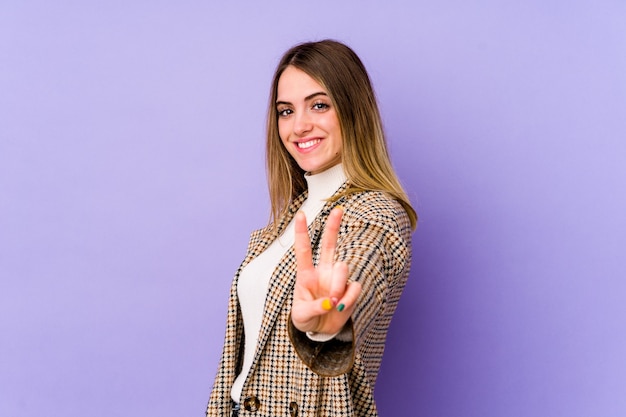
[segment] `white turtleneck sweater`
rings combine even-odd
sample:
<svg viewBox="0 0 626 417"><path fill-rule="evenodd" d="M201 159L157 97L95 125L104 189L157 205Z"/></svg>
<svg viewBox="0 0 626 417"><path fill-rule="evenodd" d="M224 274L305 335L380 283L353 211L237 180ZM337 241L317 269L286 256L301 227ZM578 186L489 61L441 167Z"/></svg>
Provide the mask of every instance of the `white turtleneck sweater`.
<svg viewBox="0 0 626 417"><path fill-rule="evenodd" d="M253 361L263 316L265 299L270 280L277 265L288 250L293 246L295 238L295 231L294 218L280 235L265 251L247 264L241 272L238 280L237 291L243 318L245 336L244 359L241 372L234 382L231 392L231 398L238 403L241 395L242 388ZM307 223L310 225L325 205L327 199L335 193L347 179L342 164L338 164L318 174L305 176L308 187L308 197L303 203L300 209L306 215Z"/></svg>

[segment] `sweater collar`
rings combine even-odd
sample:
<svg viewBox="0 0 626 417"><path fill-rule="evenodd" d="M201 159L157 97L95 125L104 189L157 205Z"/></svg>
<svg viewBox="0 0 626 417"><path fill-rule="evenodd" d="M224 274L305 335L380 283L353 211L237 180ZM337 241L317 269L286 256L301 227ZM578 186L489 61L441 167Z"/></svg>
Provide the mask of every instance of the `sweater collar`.
<svg viewBox="0 0 626 417"><path fill-rule="evenodd" d="M343 165L340 163L320 173L312 175L307 173L304 177L308 186L308 199L312 201L321 201L326 200L329 198L340 188L347 178L343 169Z"/></svg>

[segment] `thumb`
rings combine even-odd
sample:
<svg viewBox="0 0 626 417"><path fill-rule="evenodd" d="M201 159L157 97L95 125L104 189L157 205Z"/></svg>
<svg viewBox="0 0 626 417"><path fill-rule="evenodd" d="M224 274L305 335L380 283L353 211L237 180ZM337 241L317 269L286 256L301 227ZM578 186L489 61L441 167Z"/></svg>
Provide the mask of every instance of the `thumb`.
<svg viewBox="0 0 626 417"><path fill-rule="evenodd" d="M291 318L294 325L297 329L304 332L313 331L317 328L321 317L332 311L334 307L332 302L328 297L305 301L304 300L294 301L291 312Z"/></svg>

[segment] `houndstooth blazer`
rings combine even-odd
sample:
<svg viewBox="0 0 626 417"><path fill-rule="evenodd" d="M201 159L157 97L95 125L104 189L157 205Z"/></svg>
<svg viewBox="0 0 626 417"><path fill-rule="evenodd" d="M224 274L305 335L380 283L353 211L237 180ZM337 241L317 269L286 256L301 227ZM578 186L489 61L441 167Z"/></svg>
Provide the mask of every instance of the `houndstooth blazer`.
<svg viewBox="0 0 626 417"><path fill-rule="evenodd" d="M360 281L363 287L357 306L348 325L352 327L353 341L343 342L336 339L323 343L313 342L294 328L289 317L296 274L296 262L293 247L286 253L274 271L266 297L263 319L254 360L242 390L240 416L276 417L281 416L318 417L353 417L378 416L373 392L382 357L387 330L408 276L411 257L411 226L406 212L398 202L382 192L367 191L348 195L326 205L309 228L313 251L314 265L318 262L321 237L326 220L333 206L343 205L344 211L338 239L336 257L349 265L350 279ZM243 359L243 324L237 296L237 281L242 268L267 248L274 239L271 226L252 232L246 256L235 276L230 292L225 339L222 355L207 409L207 417L230 417L231 409L230 391ZM292 203L287 214L278 224L278 234L282 233L306 198L306 192ZM345 183L338 192L345 191Z"/></svg>

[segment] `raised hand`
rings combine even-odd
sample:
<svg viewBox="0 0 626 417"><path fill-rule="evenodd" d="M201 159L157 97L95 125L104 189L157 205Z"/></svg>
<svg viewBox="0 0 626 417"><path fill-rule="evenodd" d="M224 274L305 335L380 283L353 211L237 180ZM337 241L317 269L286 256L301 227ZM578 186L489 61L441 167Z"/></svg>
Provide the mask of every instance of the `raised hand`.
<svg viewBox="0 0 626 417"><path fill-rule="evenodd" d="M361 283L349 281L349 273L348 266L343 262L334 262L336 246L343 210L338 207L332 210L327 220L322 238L320 258L318 266L314 267L312 257L312 250L305 215L301 212L297 213L295 219L295 242L294 246L297 264L297 273L291 315L291 320L297 329L304 332L312 332L328 334L336 334L342 329L356 307L356 302L361 290Z"/></svg>

